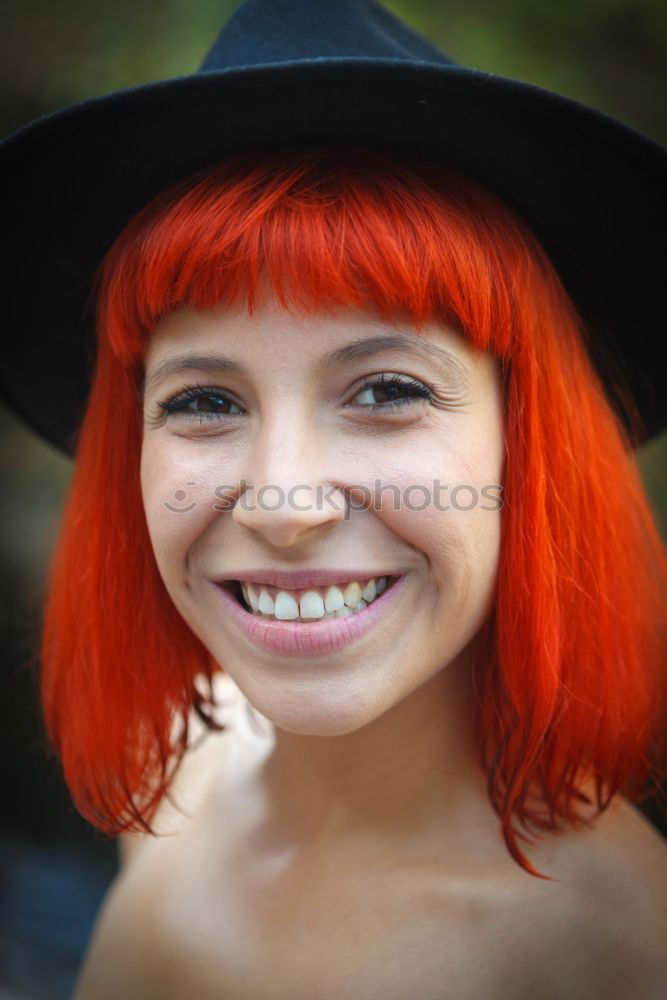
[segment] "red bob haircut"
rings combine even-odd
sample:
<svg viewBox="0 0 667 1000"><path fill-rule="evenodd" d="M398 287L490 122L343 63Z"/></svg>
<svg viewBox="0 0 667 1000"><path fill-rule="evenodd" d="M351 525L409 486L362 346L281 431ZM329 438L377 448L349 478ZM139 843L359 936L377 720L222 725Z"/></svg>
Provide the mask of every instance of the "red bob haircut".
<svg viewBox="0 0 667 1000"><path fill-rule="evenodd" d="M194 709L214 729L212 674L223 670L174 608L157 569L146 525L140 489L143 360L152 328L161 317L184 305L197 309L244 302L253 313L265 273L282 307L309 312L340 306L362 307L387 319L408 313L418 331L426 321L456 321L475 350L491 350L499 360L504 382L505 473L499 570L494 608L480 635L484 654L472 677L477 700L476 745L506 848L522 868L540 878L516 842L531 839L526 824L551 832L585 821L576 804L593 804L582 786L594 787L596 816L602 814L618 791L635 801L648 797L646 780L664 772L664 730L667 695L664 667L666 555L638 473L630 435L610 403L587 352L587 331L543 248L527 226L491 192L454 170L404 154L341 147L241 152L166 189L129 222L107 253L96 276L97 362L87 409L79 434L75 467L48 583L41 651L41 697L46 730L78 812L105 834L146 830L187 751L189 713ZM205 697L194 682L199 675L210 683Z"/></svg>

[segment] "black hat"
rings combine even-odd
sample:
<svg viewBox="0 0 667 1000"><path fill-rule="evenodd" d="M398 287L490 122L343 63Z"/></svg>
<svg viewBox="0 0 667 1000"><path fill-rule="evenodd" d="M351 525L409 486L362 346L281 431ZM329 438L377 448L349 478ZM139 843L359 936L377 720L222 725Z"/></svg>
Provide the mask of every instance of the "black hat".
<svg viewBox="0 0 667 1000"><path fill-rule="evenodd" d="M275 145L355 143L414 153L452 164L490 188L526 221L550 256L590 333L592 357L606 381L616 357L650 435L667 425L667 396L655 371L665 330L667 149L603 113L537 87L459 65L372 0L244 0L227 23L197 72L88 100L47 115L14 132L0 144L2 215L6 250L2 294L8 352L0 378L0 389L12 408L38 433L70 454L86 407L95 349L93 314L85 309L97 265L125 224L161 188L240 149Z"/></svg>

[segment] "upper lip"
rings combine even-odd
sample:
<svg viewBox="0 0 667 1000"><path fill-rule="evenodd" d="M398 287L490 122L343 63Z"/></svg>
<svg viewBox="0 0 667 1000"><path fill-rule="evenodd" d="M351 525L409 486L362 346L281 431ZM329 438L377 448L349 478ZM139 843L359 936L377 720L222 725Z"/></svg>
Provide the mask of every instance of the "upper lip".
<svg viewBox="0 0 667 1000"><path fill-rule="evenodd" d="M364 569L351 568L352 569L326 569L296 570L292 571L263 569L251 570L241 570L216 577L215 583L223 583L230 580L265 584L276 587L295 590L310 587L316 587L389 576L394 577L402 575L400 572L383 570L375 571Z"/></svg>

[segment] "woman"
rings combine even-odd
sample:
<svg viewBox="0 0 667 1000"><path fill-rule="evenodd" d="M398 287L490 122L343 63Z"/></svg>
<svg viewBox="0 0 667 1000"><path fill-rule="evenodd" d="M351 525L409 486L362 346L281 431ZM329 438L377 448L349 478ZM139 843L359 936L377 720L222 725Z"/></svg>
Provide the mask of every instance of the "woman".
<svg viewBox="0 0 667 1000"><path fill-rule="evenodd" d="M665 159L657 146L571 102L460 70L376 5L243 3L194 77L118 95L17 137L5 151L18 184L44 142L52 152L53 183L70 201L52 209L73 226L55 275L40 272L56 332L79 311L77 344L56 341L52 361L72 384L72 401L59 399L41 361L45 408L30 418L36 429L75 449L76 466L51 577L41 657L43 715L78 810L101 831L150 834L120 874L102 910L78 984L77 998L175 997L659 997L665 987L665 842L631 803L659 764L666 698L663 668L665 555L630 453L641 426L600 342L605 324L620 339L632 299L635 321L621 356L638 369L658 307L656 247L638 243L629 262L617 260L618 242L644 230ZM594 154L603 163L610 135L626 143L598 187L641 179L629 208L618 207L614 231L593 228L605 196L586 187L583 160L566 166L561 193L534 181L536 157L555 158L563 133L544 151L534 134L516 133L532 158L503 154L483 165L497 129L528 113L538 93L540 114L558 106L566 128L608 128ZM58 161L56 130L89 158L84 194ZM89 390L83 371L85 300L94 312L97 343ZM430 136L444 107L455 132L448 158ZM656 430L665 414L647 395L636 401L646 426ZM105 203L91 194L103 175L121 178ZM237 698L235 719L216 706L215 688ZM218 104L228 116L220 133L209 134ZM193 713L214 733L193 740ZM390 149L380 134L392 127L404 140ZM345 85L359 89L357 104L340 99ZM241 725L244 700L257 727ZM7 393L21 368L19 344Z"/></svg>

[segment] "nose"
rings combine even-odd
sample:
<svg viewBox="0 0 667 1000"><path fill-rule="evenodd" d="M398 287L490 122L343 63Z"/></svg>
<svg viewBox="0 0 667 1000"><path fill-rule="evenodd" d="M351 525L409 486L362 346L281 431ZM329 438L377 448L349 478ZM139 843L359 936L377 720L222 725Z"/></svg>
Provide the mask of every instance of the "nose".
<svg viewBox="0 0 667 1000"><path fill-rule="evenodd" d="M293 410L267 422L247 455L245 482L252 484L241 493L232 510L232 516L236 523L263 537L268 544L277 548L296 547L303 541L310 541L321 531L329 530L345 518L347 503L345 491L338 482L325 477L322 458L330 453L322 439L318 439L306 414L297 418Z"/></svg>

